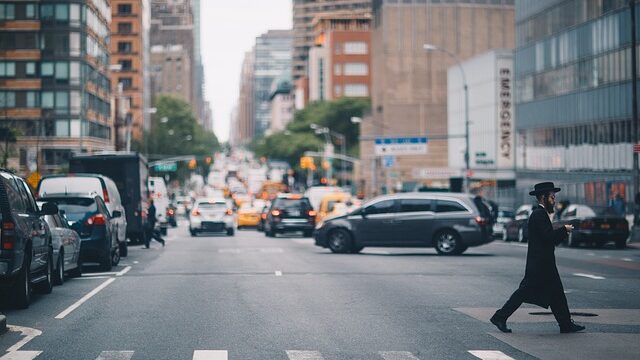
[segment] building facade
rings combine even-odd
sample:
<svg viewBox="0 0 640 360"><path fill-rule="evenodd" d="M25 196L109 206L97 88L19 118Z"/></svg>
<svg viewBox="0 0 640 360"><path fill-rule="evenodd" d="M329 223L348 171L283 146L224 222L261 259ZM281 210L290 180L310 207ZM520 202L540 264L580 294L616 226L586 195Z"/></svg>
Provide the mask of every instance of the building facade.
<svg viewBox="0 0 640 360"><path fill-rule="evenodd" d="M152 45L150 55L153 72L152 73L152 89L154 96L165 95L173 96L190 103L192 93L191 70L192 63L190 51L180 44L174 44L172 45Z"/></svg>
<svg viewBox="0 0 640 360"><path fill-rule="evenodd" d="M497 202L502 207L513 208L515 200L515 134L513 62L513 49L496 49L469 59L461 63L468 86L469 106L470 192L482 195ZM448 166L458 177L465 173L465 98L462 74L459 65L449 67L447 78L448 159Z"/></svg>
<svg viewBox="0 0 640 360"><path fill-rule="evenodd" d="M9 128L16 132L17 141L11 153L7 167L15 169L22 175L37 172L41 174L65 170L72 154L113 149L113 123L111 118L110 43L111 4L106 0L87 0L83 1L36 2L8 1L0 2L0 127Z"/></svg>
<svg viewBox="0 0 640 360"><path fill-rule="evenodd" d="M245 53L242 65L240 77L239 95L237 109L237 114L234 124L236 129L235 132L238 144L246 144L252 140L255 132L254 103L254 74L255 52L256 51L252 50Z"/></svg>
<svg viewBox="0 0 640 360"><path fill-rule="evenodd" d="M283 131L289 123L293 120L295 107L294 102L294 95L290 69L288 69L283 71L281 75L277 78L276 78L272 84L270 97L271 107L271 120L269 129L269 133L273 133Z"/></svg>
<svg viewBox="0 0 640 360"><path fill-rule="evenodd" d="M455 63L454 59L443 51L426 52L423 45L429 44L448 51L463 60L496 48L513 48L515 42L513 29L514 17L514 0L481 0L431 1L409 0L405 1L375 0L373 5L372 50L372 111L371 117L363 120L361 126L361 170L367 194L371 195L394 189L412 190L419 186L434 187L451 187L451 173L448 164L447 81L447 69ZM384 137L401 137L422 135L428 138L427 153L419 155L401 155L383 171L380 157L374 155L373 139Z"/></svg>
<svg viewBox="0 0 640 360"><path fill-rule="evenodd" d="M313 19L315 34L315 46L309 50L308 65L309 89L309 101L333 100L342 97L368 97L370 93L371 78L370 67L371 69L370 16L364 16L345 14L343 15L320 15Z"/></svg>
<svg viewBox="0 0 640 360"><path fill-rule="evenodd" d="M150 8L148 0L112 0L111 47L111 63L120 67L117 71L112 72L112 91L118 104L115 109L124 109L124 114L115 113L114 136L116 149L125 149L127 133L131 129L133 139L141 140L144 130L149 130L149 117L148 110L150 102L149 75L147 71L149 63L149 42Z"/></svg>
<svg viewBox="0 0 640 360"><path fill-rule="evenodd" d="M517 46L515 57L517 138L516 167L520 202L529 201L525 190L538 181L552 180L563 189L558 198L587 204L599 210L606 208L610 200L619 195L631 203L633 198L632 180L633 156L631 37L630 13L627 1L523 0L516 3L516 24ZM640 13L636 4L636 19Z"/></svg>
<svg viewBox="0 0 640 360"><path fill-rule="evenodd" d="M271 106L270 99L272 82L285 70L291 68L292 34L291 30L271 30L266 33L256 38L255 51L255 57L253 79L254 110L253 115L255 119L255 131L253 136L258 137L263 136L270 126L271 116Z"/></svg>

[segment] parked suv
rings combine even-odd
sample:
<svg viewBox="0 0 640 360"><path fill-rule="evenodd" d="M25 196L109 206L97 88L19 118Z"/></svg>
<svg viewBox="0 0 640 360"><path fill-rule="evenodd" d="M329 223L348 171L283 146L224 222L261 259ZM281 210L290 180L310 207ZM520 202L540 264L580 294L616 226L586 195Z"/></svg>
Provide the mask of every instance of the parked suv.
<svg viewBox="0 0 640 360"><path fill-rule="evenodd" d="M273 200L264 223L264 231L267 237L273 237L278 233L302 231L305 237L311 237L315 226L316 211L314 211L308 198L304 197L299 194L280 194Z"/></svg>
<svg viewBox="0 0 640 360"><path fill-rule="evenodd" d="M128 253L126 240L127 222L119 191L114 181L107 176L96 174L72 174L68 175L53 175L45 176L40 182L38 188L38 197L49 197L62 194L73 193L96 193L102 198L110 214L117 211L124 215L113 219L115 229L114 229L120 248L120 255L126 257Z"/></svg>
<svg viewBox="0 0 640 360"><path fill-rule="evenodd" d="M328 248L335 253L357 253L366 246L387 247L434 247L439 254L444 255L459 254L465 251L468 247L482 245L492 241L492 224L490 212L485 201L478 197L460 193L425 193L407 193L381 196L371 200L360 208L346 215L326 219L316 230L315 241L317 246Z"/></svg>
<svg viewBox="0 0 640 360"><path fill-rule="evenodd" d="M109 271L120 262L119 244L115 231L116 227L115 220L123 215L119 211L109 212L102 198L95 193L87 194L79 194L71 193L64 195L56 195L40 198L44 201L55 202L64 213L70 224L71 229L77 232L81 239L80 256L80 261L83 266L88 263L98 263L103 271Z"/></svg>
<svg viewBox="0 0 640 360"><path fill-rule="evenodd" d="M48 226L42 216L57 214L58 210L55 204L44 203L41 212L28 186L22 179L4 170L0 170L0 246L0 298L9 299L16 308L28 308L30 301L32 288L41 293L51 293L53 284L53 260L52 237Z"/></svg>

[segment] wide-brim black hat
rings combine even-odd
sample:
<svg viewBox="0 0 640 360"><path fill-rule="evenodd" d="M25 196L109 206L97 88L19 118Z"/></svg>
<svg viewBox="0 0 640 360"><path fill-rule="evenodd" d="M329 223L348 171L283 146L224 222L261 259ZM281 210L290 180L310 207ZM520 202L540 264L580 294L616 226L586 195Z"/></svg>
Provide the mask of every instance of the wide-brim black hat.
<svg viewBox="0 0 640 360"><path fill-rule="evenodd" d="M534 190L529 193L529 195L534 196L548 192L554 192L556 193L561 191L561 189L555 186L553 182L543 182L534 185Z"/></svg>

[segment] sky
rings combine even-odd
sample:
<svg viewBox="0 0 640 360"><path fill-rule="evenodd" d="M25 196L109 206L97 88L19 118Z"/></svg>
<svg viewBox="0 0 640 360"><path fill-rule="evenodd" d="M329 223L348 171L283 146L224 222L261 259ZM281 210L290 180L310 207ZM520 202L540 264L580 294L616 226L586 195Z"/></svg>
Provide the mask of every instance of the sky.
<svg viewBox="0 0 640 360"><path fill-rule="evenodd" d="M214 131L220 141L227 141L229 137L230 120L231 112L238 99L241 67L245 52L250 50L255 43L255 38L268 30L275 29L290 29L292 25L292 9L291 0L201 0L201 48L205 73L206 99L210 101L214 119Z"/></svg>

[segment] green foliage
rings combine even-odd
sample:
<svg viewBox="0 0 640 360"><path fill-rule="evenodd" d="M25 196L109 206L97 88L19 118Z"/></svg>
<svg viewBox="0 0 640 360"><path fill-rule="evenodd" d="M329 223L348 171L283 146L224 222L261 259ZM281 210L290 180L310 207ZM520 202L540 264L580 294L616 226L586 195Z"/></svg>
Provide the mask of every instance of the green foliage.
<svg viewBox="0 0 640 360"><path fill-rule="evenodd" d="M310 127L311 124L316 124L322 127L326 127L335 132L343 134L346 138L348 155L357 156L358 148L359 126L351 122L351 117L361 117L369 111L371 105L369 99L353 98L342 98L331 102L317 102L311 103L303 110L296 112L294 119L287 127L285 131L273 134L263 138L254 140L251 146L252 150L259 156L265 156L271 159L276 159L288 161L292 167L298 167L299 158L307 151L322 151L324 140L321 135L317 135ZM340 145L336 138L331 137L338 152Z"/></svg>
<svg viewBox="0 0 640 360"><path fill-rule="evenodd" d="M213 133L205 131L195 118L188 103L178 98L167 96L159 96L155 103L157 110L151 132L146 137L149 154L158 154L171 156L184 155L192 155L209 156L220 148L220 145L217 138ZM162 122L164 118L167 122Z"/></svg>

